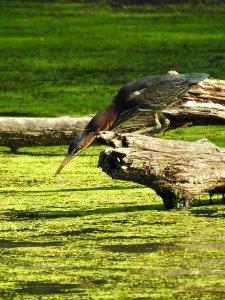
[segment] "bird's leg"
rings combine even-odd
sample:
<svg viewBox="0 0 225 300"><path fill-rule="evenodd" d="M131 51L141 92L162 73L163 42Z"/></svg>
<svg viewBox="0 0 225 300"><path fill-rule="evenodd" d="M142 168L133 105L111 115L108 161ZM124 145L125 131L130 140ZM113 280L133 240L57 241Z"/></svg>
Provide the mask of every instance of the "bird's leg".
<svg viewBox="0 0 225 300"><path fill-rule="evenodd" d="M160 132L165 130L169 127L170 121L169 119L165 117L163 113L159 112L157 113L153 113L153 114L155 125L154 127L150 127L136 131L135 130L134 134L144 134L151 133L151 135L154 135L159 133ZM164 136L164 131L163 134Z"/></svg>
<svg viewBox="0 0 225 300"><path fill-rule="evenodd" d="M160 115L160 113L155 113L153 114L155 123L155 127L151 127L155 130L159 130L160 132L162 125L159 119Z"/></svg>
<svg viewBox="0 0 225 300"><path fill-rule="evenodd" d="M159 113L153 113L154 121L155 121L155 125L154 127L150 127L133 132L136 134L142 134L151 133L152 136L154 134L160 132L162 126L159 119L158 114Z"/></svg>
<svg viewBox="0 0 225 300"><path fill-rule="evenodd" d="M167 126L168 128L170 124L170 120L167 118L166 118L164 114L160 112L159 114L158 112L158 115L160 119L160 120L162 123L163 124L161 130L162 128L162 130L167 128Z"/></svg>
<svg viewBox="0 0 225 300"><path fill-rule="evenodd" d="M159 118L162 125L160 132L160 137L163 137L166 131L167 131L170 124L170 120L167 118L166 118L164 114L160 112L161 113L158 113Z"/></svg>

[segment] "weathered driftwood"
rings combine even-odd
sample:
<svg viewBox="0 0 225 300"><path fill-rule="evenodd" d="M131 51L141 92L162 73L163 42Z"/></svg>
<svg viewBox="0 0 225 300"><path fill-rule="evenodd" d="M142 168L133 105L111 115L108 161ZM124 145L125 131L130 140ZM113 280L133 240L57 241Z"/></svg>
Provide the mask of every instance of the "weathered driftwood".
<svg viewBox="0 0 225 300"><path fill-rule="evenodd" d="M75 135L83 129L89 121L91 117L73 118L68 117L58 118L5 118L1 117L0 120L0 145L9 147L13 150L17 150L18 148L26 146L51 145L61 145L68 144L73 136Z"/></svg>
<svg viewBox="0 0 225 300"><path fill-rule="evenodd" d="M60 118L0 118L0 146L7 146L15 150L21 147L27 146L44 145L57 145L68 144L73 136L83 129L89 121L92 116L86 116L79 118L72 118L68 117ZM172 128L182 126L188 123L192 125L203 124L225 124L225 80L207 79L196 85L187 95L186 94L176 106L163 112L170 119ZM138 118L124 124L117 132L129 132L154 126L154 122L150 113L142 113ZM105 140L110 139L111 133L104 135Z"/></svg>
<svg viewBox="0 0 225 300"><path fill-rule="evenodd" d="M166 208L172 208L179 204L184 207L192 202L192 200L197 199L205 192L214 193L225 193L225 148L219 148L205 139L200 140L197 142L187 142L161 139L139 135L127 136L121 135L111 142L118 148L109 147L100 154L99 165L107 174L116 179L132 181L145 185L155 190L158 195L162 197L164 204Z"/></svg>

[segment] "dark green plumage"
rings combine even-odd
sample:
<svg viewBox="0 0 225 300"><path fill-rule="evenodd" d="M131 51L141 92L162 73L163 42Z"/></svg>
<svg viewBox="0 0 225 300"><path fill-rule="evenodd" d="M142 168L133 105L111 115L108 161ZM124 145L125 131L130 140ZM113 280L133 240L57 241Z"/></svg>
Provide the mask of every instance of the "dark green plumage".
<svg viewBox="0 0 225 300"><path fill-rule="evenodd" d="M155 113L162 111L164 109L169 107L175 103L184 95L190 90L192 86L205 79L210 75L203 73L198 73L176 74L167 73L162 75L144 77L130 82L126 84L120 89L113 102L113 104L117 113L117 118L113 126L115 128L119 126L124 122L133 117L139 114L140 111L149 111Z"/></svg>

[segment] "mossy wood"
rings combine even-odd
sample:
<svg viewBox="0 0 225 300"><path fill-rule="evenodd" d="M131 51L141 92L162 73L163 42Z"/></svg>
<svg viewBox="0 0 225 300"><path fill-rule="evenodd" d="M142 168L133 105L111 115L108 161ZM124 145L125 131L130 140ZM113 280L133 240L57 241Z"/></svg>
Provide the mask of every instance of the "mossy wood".
<svg viewBox="0 0 225 300"><path fill-rule="evenodd" d="M84 116L86 117L74 118L67 117L61 118L8 118L0 117L0 146L7 146L14 150L25 146L46 145L59 145L68 144L73 136L83 129L89 121L92 116ZM164 114L170 119L172 128L182 126L187 124L192 125L207 124L225 124L225 80L207 79L198 84L189 92L171 109L164 111ZM154 126L153 118L149 112L145 112L136 119L130 121L123 125L117 132L130 132L147 127ZM110 139L111 134L108 135L104 135L104 139Z"/></svg>
<svg viewBox="0 0 225 300"><path fill-rule="evenodd" d="M114 147L110 147L101 153L99 161L99 165L107 174L116 179L132 181L145 185L155 190L158 195L162 198L166 208L173 208L177 206L186 207L191 204L192 200L197 199L205 192L214 193L225 193L225 149L217 147L206 139L202 139L196 142L190 142L160 139L141 135L120 135L114 140L112 140Z"/></svg>

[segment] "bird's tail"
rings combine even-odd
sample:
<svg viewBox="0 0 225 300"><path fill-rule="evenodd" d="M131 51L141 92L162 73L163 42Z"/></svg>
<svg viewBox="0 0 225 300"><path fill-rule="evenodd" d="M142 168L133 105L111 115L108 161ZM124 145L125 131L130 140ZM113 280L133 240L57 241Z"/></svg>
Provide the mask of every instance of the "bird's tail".
<svg viewBox="0 0 225 300"><path fill-rule="evenodd" d="M183 78L187 79L191 84L192 85L193 83L193 85L198 83L199 82L204 80L209 77L209 74L205 73L189 73L185 74L180 74Z"/></svg>

